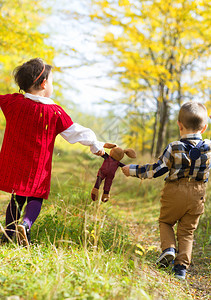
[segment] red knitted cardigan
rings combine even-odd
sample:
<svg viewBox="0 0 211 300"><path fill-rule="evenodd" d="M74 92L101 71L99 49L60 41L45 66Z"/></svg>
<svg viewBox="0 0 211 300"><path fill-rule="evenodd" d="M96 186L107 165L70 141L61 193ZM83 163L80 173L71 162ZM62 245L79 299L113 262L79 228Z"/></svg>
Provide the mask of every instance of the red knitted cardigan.
<svg viewBox="0 0 211 300"><path fill-rule="evenodd" d="M50 186L52 159L54 144L56 135L70 127L73 123L71 119L61 107L55 104L45 104L28 99L21 94L17 94L0 95L0 106L6 119L6 127L2 146L0 154L0 190L11 193L15 193L22 196L32 196L47 199L50 191Z"/></svg>

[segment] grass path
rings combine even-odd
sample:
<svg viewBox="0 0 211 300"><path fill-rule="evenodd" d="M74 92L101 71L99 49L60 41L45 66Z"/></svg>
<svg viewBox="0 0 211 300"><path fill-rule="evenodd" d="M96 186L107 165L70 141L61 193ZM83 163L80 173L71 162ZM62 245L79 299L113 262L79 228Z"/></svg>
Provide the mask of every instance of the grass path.
<svg viewBox="0 0 211 300"><path fill-rule="evenodd" d="M51 197L44 203L42 211L32 230L32 237L34 242L29 252L16 245L4 246L0 248L0 300L10 300L9 296L16 295L16 300L35 300L82 299L93 300L97 299L132 300L162 300L211 299L210 273L210 202L207 203L206 212L201 219L200 224L195 236L192 266L185 282L180 282L171 275L171 267L165 271L156 269L155 261L160 253L158 224L160 191L163 184L163 180L146 181L141 184L136 178L127 179L118 171L111 190L111 201L107 203L93 203L90 199L90 191L95 180L98 168L102 162L98 159L94 159L85 153L72 153L71 157L67 155L55 158L52 177ZM8 202L5 193L0 194L0 222L3 223L5 209ZM209 185L207 198L211 199L211 185Z"/></svg>
<svg viewBox="0 0 211 300"><path fill-rule="evenodd" d="M140 254L145 261L150 276L158 276L159 272L156 267L155 262L159 254L160 245L158 224L159 210L159 200L162 187L164 183L162 178L154 180L148 180L141 182L135 178L125 178L122 174L118 174L118 179L116 178L114 182L114 187L112 188L113 196L112 204L122 216L123 222L129 226L131 236L135 244L141 245L141 249ZM177 281L176 280L175 285L181 285L181 288L186 288L188 294L195 299L211 299L211 230L210 226L211 222L211 183L209 183L207 190L207 200L205 214L201 217L199 226L195 234L193 250L193 256L191 265L187 274L187 280L185 284ZM166 273L171 275L171 266ZM152 247L154 247L154 252L147 251Z"/></svg>
<svg viewBox="0 0 211 300"><path fill-rule="evenodd" d="M155 261L160 253L160 247L158 223L159 209L159 204L160 192L163 185L163 178L159 178L155 180L148 180L141 182L135 178L125 178L119 170L114 180L111 192L111 202L113 207L118 213L118 217L120 217L123 224L129 226L131 238L135 244L140 244L145 252L140 257L140 261L144 262L145 267L143 272L146 274L146 268L150 276L159 278L163 271L158 271L155 265ZM174 280L171 275L166 279L174 282L174 288L179 286L181 289L185 289L187 293L187 297L191 296L194 299L211 299L211 233L210 229L211 219L211 205L210 201L211 197L211 184L210 182L207 191L207 200L205 213L201 218L199 227L195 234L192 263L189 269L186 283L182 283ZM90 165L93 166L90 161L78 159L79 164L83 165L85 171L84 176L85 181L95 182L96 171L99 164L90 172ZM149 247L154 247L154 251L148 251ZM164 274L171 274L171 270L169 269Z"/></svg>
<svg viewBox="0 0 211 300"><path fill-rule="evenodd" d="M135 202L130 201L129 206L122 203L118 207L118 208L127 220L130 228L130 233L136 244L140 244L143 248L141 255L145 256L145 263L148 267L146 272L149 272L149 276L159 276L163 272L158 270L155 264L155 262L160 253L161 252L157 251L160 247L158 224L157 225L158 214L153 211L158 208L157 201L153 204L143 203L141 217L138 212L134 213L136 210L136 206ZM201 222L198 231L195 235L192 263L187 274L187 279L186 283L175 281L171 277L171 267L164 273L169 274L171 279L175 285L185 289L188 295L189 295L194 299L211 299L211 273L210 275L211 268L210 264L211 260L211 245L209 244L210 236L208 239L208 226L207 219L205 216ZM145 253L151 246L156 247L154 253ZM206 234L202 234L203 231Z"/></svg>

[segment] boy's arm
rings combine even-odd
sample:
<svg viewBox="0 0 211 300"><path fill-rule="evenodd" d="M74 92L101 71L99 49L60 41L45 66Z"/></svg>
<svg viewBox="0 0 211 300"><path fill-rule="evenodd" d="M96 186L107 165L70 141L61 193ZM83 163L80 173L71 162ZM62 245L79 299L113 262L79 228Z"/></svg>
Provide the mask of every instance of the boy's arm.
<svg viewBox="0 0 211 300"><path fill-rule="evenodd" d="M134 165L134 164L126 166L122 168L123 172L126 176L132 176L144 179L149 178L147 179L155 178L161 176L170 170L173 161L171 144L170 143L164 151L162 155L157 162L157 163L152 164L138 165Z"/></svg>
<svg viewBox="0 0 211 300"><path fill-rule="evenodd" d="M76 123L73 123L69 128L64 131L60 133L62 137L70 143L73 144L77 142L81 143L82 145L89 146L92 153L98 155L102 155L105 153L103 148L104 144L104 142L99 142L96 137L95 133L90 129L82 126Z"/></svg>

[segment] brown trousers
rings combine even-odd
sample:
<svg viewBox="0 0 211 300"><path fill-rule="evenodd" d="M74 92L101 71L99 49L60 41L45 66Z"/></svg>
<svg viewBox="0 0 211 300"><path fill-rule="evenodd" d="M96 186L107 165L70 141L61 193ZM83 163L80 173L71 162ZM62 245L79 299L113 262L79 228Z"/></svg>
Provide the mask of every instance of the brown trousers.
<svg viewBox="0 0 211 300"><path fill-rule="evenodd" d="M166 182L161 195L161 205L159 221L161 245L162 251L170 247L177 249L175 234L173 226L177 223L177 231L178 253L175 259L175 264L181 264L187 267L190 265L191 259L193 239L193 235L199 221L200 216L204 211L205 195L206 185L204 182L190 181L187 179L181 179L176 182Z"/></svg>

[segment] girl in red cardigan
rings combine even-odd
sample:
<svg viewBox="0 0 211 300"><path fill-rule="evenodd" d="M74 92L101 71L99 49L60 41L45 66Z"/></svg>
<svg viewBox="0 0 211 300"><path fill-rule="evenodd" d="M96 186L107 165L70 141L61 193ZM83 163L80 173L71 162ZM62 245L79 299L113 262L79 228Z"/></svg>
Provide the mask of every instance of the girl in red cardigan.
<svg viewBox="0 0 211 300"><path fill-rule="evenodd" d="M52 94L53 90L52 75L52 66L45 64L41 59L37 58L29 61L18 67L14 71L14 78L19 87L25 94L18 93L14 94L0 95L0 106L6 119L6 126L3 143L0 154L0 190L13 194L6 211L6 230L1 239L1 242L6 242L11 239L17 227L17 235L19 243L26 247L29 246L29 231L39 214L42 206L43 199L47 199L50 191L50 186L52 157L55 139L58 134L61 134L68 142L73 143L79 142L84 145L89 146L92 153L100 156L104 154L103 147L104 143L98 141L93 131L78 124L73 122L70 117L62 108L49 98ZM21 224L17 225L22 208L26 201L25 215Z"/></svg>

